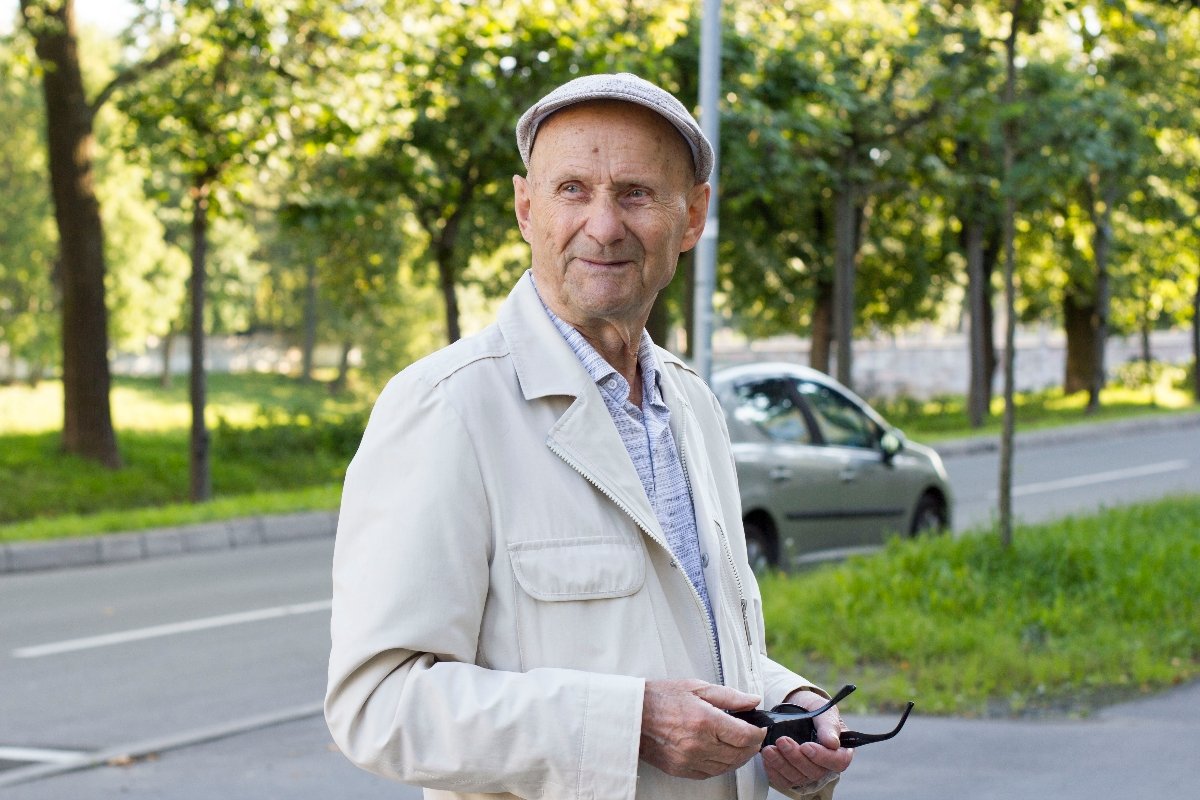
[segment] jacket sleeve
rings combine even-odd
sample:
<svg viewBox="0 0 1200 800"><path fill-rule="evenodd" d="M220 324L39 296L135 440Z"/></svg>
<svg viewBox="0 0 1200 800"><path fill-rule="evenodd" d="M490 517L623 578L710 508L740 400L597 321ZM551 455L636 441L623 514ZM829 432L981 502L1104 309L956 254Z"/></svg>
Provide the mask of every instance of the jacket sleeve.
<svg viewBox="0 0 1200 800"><path fill-rule="evenodd" d="M401 374L382 393L346 478L334 554L331 647L325 716L336 744L351 761L373 772L408 783L461 792L509 792L522 796L590 796L620 800L635 797L643 680L562 669L541 669L523 673L497 671L478 664L478 638L488 593L492 544L487 492L466 425L437 387Z"/></svg>

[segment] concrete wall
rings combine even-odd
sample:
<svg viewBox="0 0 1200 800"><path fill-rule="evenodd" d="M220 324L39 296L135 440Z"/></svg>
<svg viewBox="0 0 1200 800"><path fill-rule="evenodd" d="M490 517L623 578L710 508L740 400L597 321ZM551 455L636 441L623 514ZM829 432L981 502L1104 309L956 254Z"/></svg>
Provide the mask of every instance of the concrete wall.
<svg viewBox="0 0 1200 800"><path fill-rule="evenodd" d="M917 398L966 393L968 370L966 335L930 330L860 341L854 344L854 381L857 392L868 397L908 396ZM299 374L301 359L300 349L273 335L211 337L206 351L209 372L252 371ZM1062 384L1065 360L1065 338L1061 331L1048 328L1026 328L1017 337L1016 383L1019 391L1038 390ZM726 332L714 339L714 366L773 360L809 364L809 341L792 336L747 342ZM1187 364L1192 357L1189 330L1156 332L1152 336L1152 353L1156 360L1176 364ZM148 376L160 374L162 351L153 348L142 354L117 354L112 363L115 374ZM1108 343L1107 364L1110 371L1123 362L1140 358L1140 343L1137 337L1112 337ZM173 374L185 374L189 369L189 339L179 336L173 348L170 367ZM336 346L320 346L314 356L317 367L336 367L340 354ZM0 375L21 378L20 370L13 376L10 363L0 370ZM1002 389L1002 376L999 368L994 380L997 393Z"/></svg>
<svg viewBox="0 0 1200 800"><path fill-rule="evenodd" d="M966 394L969 373L968 346L965 334L926 332L854 342L853 377L856 392L868 397L907 396L922 399L945 394ZM1029 328L1019 332L1016 339L1015 383L1018 391L1039 390L1062 385L1065 368L1065 337L1061 331L1045 328ZM748 362L774 360L809 364L809 342L798 338L776 338L748 343L725 337L714 342L714 363L716 367ZM1157 361L1181 365L1190 362L1192 355L1189 331L1154 332L1151 337L1151 353ZM1119 364L1141 358L1140 337L1111 337L1107 345L1106 363L1110 376ZM1002 368L998 366L994 381L995 392L999 393L1003 386Z"/></svg>

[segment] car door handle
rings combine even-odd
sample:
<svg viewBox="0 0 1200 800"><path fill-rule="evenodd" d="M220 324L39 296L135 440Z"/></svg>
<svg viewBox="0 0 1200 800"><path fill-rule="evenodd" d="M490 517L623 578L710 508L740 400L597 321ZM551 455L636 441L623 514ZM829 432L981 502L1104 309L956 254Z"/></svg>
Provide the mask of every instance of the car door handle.
<svg viewBox="0 0 1200 800"><path fill-rule="evenodd" d="M791 468L783 466L777 466L771 468L768 474L771 480L778 482L789 480L793 477L793 471Z"/></svg>

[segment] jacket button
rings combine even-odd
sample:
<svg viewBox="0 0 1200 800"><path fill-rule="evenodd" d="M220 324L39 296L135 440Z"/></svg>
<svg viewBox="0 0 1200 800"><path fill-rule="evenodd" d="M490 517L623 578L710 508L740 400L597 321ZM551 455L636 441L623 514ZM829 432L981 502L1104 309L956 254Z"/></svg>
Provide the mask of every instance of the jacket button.
<svg viewBox="0 0 1200 800"><path fill-rule="evenodd" d="M709 556L707 553L703 553L701 557L702 568L708 569L709 564Z"/></svg>

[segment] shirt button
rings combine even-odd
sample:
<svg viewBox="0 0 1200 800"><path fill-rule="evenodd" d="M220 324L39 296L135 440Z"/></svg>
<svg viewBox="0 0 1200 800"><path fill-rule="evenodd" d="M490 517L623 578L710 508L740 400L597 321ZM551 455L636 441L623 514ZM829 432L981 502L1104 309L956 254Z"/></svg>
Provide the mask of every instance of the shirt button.
<svg viewBox="0 0 1200 800"><path fill-rule="evenodd" d="M615 379L609 379L606 384L607 388L612 389L617 389L617 383Z"/></svg>
<svg viewBox="0 0 1200 800"><path fill-rule="evenodd" d="M709 556L706 552L701 555L701 562L703 568L707 569L709 565Z"/></svg>

